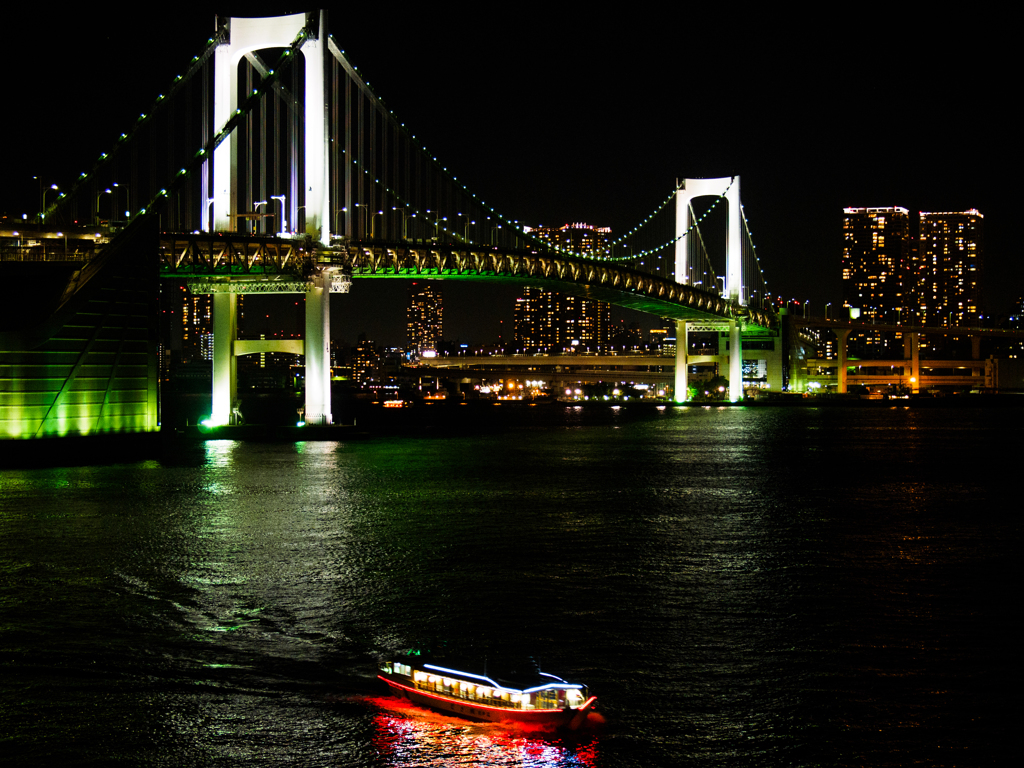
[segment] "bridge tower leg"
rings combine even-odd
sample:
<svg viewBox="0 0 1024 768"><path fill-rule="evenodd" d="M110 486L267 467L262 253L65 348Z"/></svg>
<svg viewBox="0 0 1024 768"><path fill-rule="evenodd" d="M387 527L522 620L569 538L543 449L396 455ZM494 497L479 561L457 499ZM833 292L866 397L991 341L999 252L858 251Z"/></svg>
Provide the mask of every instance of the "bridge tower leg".
<svg viewBox="0 0 1024 768"><path fill-rule="evenodd" d="M301 46L305 67L304 178L306 231L318 242L328 244L330 215L325 54L327 46L326 12L322 11L318 15L302 13L276 17L254 18L232 17L228 23L228 40L217 48L215 54L214 110L214 132L219 131L237 110L238 64L246 54L262 49L288 47L305 27L312 33ZM213 227L215 231L233 231L232 218L238 214L238 158L237 135L234 130L215 151L213 165Z"/></svg>
<svg viewBox="0 0 1024 768"><path fill-rule="evenodd" d="M687 322L682 320L676 320L676 346L674 392L674 402L681 403L686 402L688 393L687 362L688 355Z"/></svg>
<svg viewBox="0 0 1024 768"><path fill-rule="evenodd" d="M211 423L215 426L222 426L231 423L237 384L236 373L236 359L234 353L234 344L237 334L237 295L233 293L212 293L213 329L212 405Z"/></svg>
<svg viewBox="0 0 1024 768"><path fill-rule="evenodd" d="M330 318L330 297L331 281L329 276L320 274L314 277L310 288L305 295L305 422L312 425L328 425L332 424L331 403L331 389L329 340Z"/></svg>
<svg viewBox="0 0 1024 768"><path fill-rule="evenodd" d="M305 217L306 233L322 245L330 245L330 231L331 207L329 195L328 107L326 91L326 67L327 34L326 11L321 10L315 22L318 33L317 39L308 41L301 47L305 60L305 156L304 160L306 193L305 200Z"/></svg>

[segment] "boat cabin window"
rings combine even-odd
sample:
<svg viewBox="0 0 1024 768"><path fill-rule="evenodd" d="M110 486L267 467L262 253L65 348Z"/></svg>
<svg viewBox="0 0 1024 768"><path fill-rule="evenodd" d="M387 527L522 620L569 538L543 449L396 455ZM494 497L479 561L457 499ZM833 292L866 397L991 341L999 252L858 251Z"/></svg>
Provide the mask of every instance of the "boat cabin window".
<svg viewBox="0 0 1024 768"><path fill-rule="evenodd" d="M557 708L558 706L558 696L557 691L549 689L546 690L538 691L536 695L536 708L540 709Z"/></svg>

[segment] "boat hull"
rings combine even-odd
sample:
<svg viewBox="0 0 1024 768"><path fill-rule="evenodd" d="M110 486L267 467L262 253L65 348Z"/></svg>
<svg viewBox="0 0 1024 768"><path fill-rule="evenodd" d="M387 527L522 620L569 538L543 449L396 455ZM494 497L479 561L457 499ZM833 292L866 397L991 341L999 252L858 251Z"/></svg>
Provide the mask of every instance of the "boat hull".
<svg viewBox="0 0 1024 768"><path fill-rule="evenodd" d="M576 729L585 721L587 713L597 698L593 697L577 708L524 710L489 706L452 698L418 690L400 681L381 675L377 676L387 683L396 694L405 698L417 705L455 716L478 721L525 723L547 728L561 728Z"/></svg>

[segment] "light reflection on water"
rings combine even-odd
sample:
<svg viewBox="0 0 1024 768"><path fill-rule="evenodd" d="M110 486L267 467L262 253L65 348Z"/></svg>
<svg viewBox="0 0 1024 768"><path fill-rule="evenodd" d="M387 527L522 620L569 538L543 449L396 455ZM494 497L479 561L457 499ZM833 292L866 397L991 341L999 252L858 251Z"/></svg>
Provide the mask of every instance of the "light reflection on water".
<svg viewBox="0 0 1024 768"><path fill-rule="evenodd" d="M384 765L393 768L412 768L426 765L449 766L513 766L527 768L597 768L598 738L592 731L572 738L572 744L565 744L558 735L511 724L473 723L427 711L388 697L368 699L373 706L383 710L373 717L375 732L373 744Z"/></svg>

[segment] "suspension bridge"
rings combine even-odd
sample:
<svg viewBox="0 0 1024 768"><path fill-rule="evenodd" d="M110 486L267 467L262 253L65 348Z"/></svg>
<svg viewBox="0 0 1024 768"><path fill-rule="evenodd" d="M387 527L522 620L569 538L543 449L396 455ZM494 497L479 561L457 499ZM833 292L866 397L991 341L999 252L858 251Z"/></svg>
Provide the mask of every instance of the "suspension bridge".
<svg viewBox="0 0 1024 768"><path fill-rule="evenodd" d="M152 276L186 281L192 292L213 294L213 424L229 424L235 395L235 359L238 354L275 350L275 341L237 343L236 297L248 293L300 293L305 295L306 422L330 425L329 293L347 293L356 279L426 277L449 280L505 281L545 287L648 312L677 321L676 397L686 392L686 334L689 326L730 331L730 399L742 398L742 334L770 331L777 321L742 209L739 177L676 180L659 206L597 253L573 253L533 238L525 226L474 194L382 103L328 32L326 12L263 18L227 18L185 69L121 137L41 213L40 242L50 233L95 231L104 244L72 271L50 314L31 329L0 331L4 436L33 436L155 428ZM728 209L724 253L710 255L700 226L710 209L693 205L699 197Z"/></svg>

